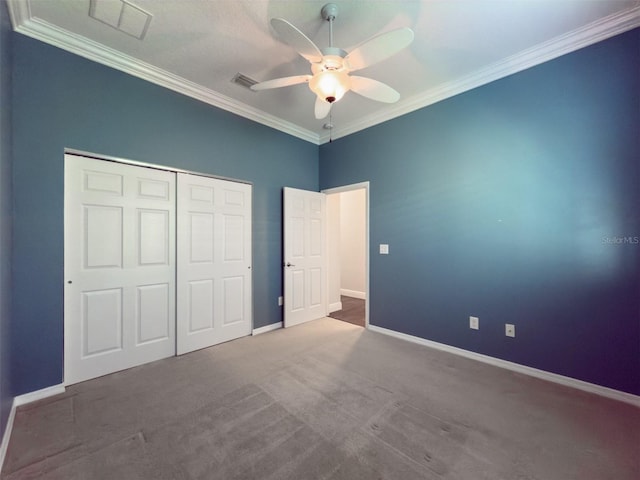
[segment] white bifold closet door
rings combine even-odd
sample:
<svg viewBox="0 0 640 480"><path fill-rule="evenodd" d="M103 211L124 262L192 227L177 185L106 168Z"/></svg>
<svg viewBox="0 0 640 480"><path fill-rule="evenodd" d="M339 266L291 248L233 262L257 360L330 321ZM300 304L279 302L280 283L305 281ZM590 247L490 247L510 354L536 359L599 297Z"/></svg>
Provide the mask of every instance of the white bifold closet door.
<svg viewBox="0 0 640 480"><path fill-rule="evenodd" d="M178 300L177 353L181 354L250 334L252 326L251 281L251 185L200 176L178 173L177 252L177 296Z"/></svg>
<svg viewBox="0 0 640 480"><path fill-rule="evenodd" d="M202 348L250 334L252 326L251 285L251 185L229 181L66 154L65 162L65 384L71 384L171 356Z"/></svg>
<svg viewBox="0 0 640 480"><path fill-rule="evenodd" d="M175 173L69 155L65 156L65 383L70 384L170 356L175 354Z"/></svg>

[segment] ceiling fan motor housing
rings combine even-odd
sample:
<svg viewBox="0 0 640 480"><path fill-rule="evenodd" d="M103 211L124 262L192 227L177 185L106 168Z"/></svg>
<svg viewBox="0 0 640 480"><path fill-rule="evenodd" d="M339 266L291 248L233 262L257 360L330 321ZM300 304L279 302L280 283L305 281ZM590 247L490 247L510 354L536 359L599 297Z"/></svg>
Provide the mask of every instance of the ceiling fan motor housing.
<svg viewBox="0 0 640 480"><path fill-rule="evenodd" d="M319 73L325 71L339 71L346 70L343 59L345 55L340 55L340 53L347 53L343 51L338 51L341 49L332 49L337 51L336 53L329 53L325 51L328 49L323 49L323 56L321 61L317 63L311 64L311 69L313 74Z"/></svg>

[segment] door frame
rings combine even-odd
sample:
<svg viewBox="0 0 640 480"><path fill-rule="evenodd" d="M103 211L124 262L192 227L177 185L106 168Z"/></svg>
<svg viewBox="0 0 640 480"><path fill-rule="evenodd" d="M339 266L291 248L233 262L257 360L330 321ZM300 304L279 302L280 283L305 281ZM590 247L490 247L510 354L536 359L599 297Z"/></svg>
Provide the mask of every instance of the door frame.
<svg viewBox="0 0 640 480"><path fill-rule="evenodd" d="M69 148L64 148L64 154L75 155L95 159L130 165L143 167L177 173L183 173L193 175L246 184L253 186L253 182L236 178L223 176L174 167L127 159L120 157L111 156Z"/></svg>
<svg viewBox="0 0 640 480"><path fill-rule="evenodd" d="M370 301L370 181L366 181L357 183L320 190L323 194L328 195L364 189L365 191L365 292L366 296L365 303L365 328L369 329ZM329 310L329 294L325 298L327 313ZM326 285L326 291L328 292L329 277L327 274ZM327 258L328 263L331 261ZM325 244L328 239L326 239Z"/></svg>

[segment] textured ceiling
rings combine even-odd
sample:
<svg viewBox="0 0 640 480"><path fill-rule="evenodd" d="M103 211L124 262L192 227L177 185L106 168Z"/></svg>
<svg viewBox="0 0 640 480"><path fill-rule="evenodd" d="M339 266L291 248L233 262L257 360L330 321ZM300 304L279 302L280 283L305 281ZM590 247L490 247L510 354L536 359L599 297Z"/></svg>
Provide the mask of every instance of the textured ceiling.
<svg viewBox="0 0 640 480"><path fill-rule="evenodd" d="M17 31L164 86L315 143L328 141L329 132L322 127L329 120L316 120L313 113L315 97L306 84L255 93L231 81L238 72L261 82L278 77L310 73L309 64L290 47L278 40L269 23L273 17L285 18L300 29L321 48L329 44L329 25L319 14L324 1L204 0L125 0L127 33L110 25L109 16L122 7L122 0L95 0L94 13L104 14L101 21L89 16L92 6L90 0L8 0L14 27ZM339 13L334 25L334 45L348 51L371 36L400 27L409 27L415 31L415 40L408 48L378 64L359 71L358 75L370 77L388 84L401 93L401 101L392 105L377 103L350 92L332 108L333 138L346 135L612 36L640 25L640 0L488 0L352 1L337 2ZM144 12L151 15L146 25Z"/></svg>

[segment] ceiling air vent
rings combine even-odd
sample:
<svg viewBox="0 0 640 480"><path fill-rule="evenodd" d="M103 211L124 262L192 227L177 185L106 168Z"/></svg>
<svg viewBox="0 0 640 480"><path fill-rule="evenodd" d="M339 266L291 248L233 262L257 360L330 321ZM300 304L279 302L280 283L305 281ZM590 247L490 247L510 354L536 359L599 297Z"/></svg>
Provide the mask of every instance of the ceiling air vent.
<svg viewBox="0 0 640 480"><path fill-rule="evenodd" d="M89 16L126 34L142 40L146 34L153 16L139 7L125 0L90 0Z"/></svg>
<svg viewBox="0 0 640 480"><path fill-rule="evenodd" d="M244 87L248 89L252 86L258 83L257 81L243 74L239 73L238 73L233 77L232 82Z"/></svg>

